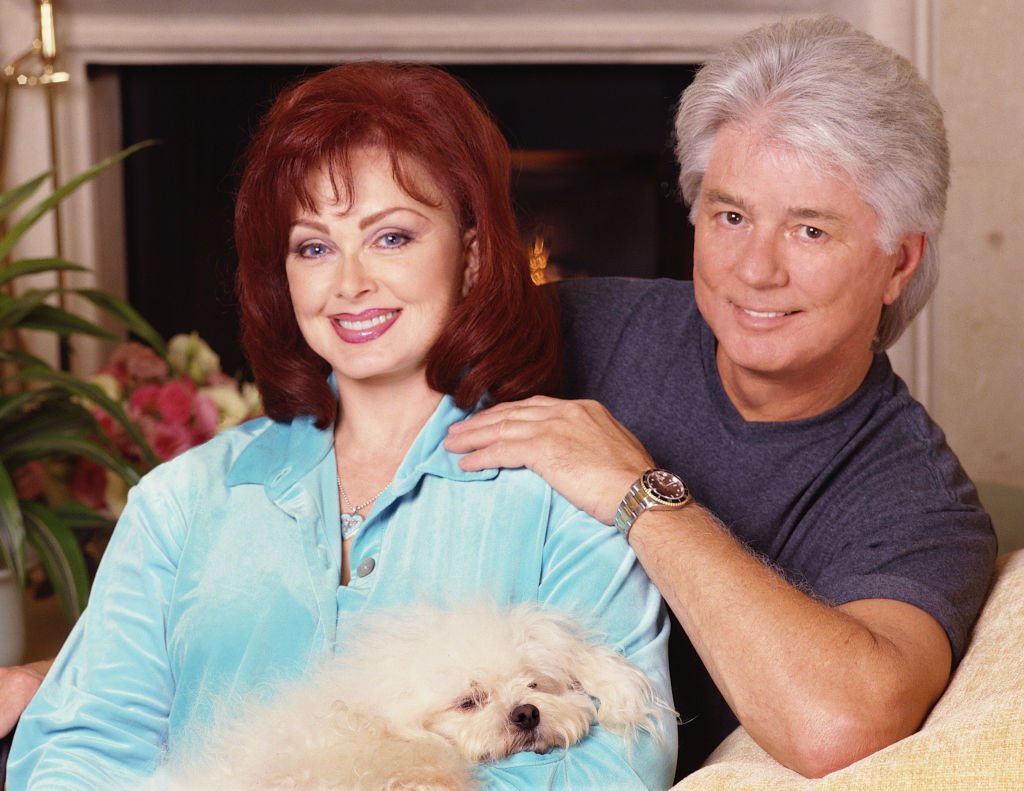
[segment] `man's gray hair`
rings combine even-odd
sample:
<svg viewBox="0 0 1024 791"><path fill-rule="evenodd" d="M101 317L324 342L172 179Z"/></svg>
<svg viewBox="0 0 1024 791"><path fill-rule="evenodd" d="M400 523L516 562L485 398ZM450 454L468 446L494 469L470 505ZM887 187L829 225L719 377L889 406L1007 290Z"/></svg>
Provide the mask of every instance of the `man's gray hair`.
<svg viewBox="0 0 1024 791"><path fill-rule="evenodd" d="M890 347L931 296L938 279L938 256L934 236L942 226L949 182L949 152L941 108L930 89L906 59L844 21L831 17L785 21L753 30L707 61L683 94L676 117L676 155L680 165L680 188L695 220L701 184L717 132L725 124L749 122L771 141L784 145L815 166L850 178L879 219L878 243L888 252L894 251L904 232L927 232L927 248L919 268L898 299L883 309L874 344L876 352Z"/></svg>

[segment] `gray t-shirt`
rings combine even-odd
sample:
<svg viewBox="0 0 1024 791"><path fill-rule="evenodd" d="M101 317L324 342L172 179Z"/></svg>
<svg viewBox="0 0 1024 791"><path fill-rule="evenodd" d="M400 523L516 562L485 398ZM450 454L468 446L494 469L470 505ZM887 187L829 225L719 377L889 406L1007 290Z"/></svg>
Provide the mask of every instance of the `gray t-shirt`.
<svg viewBox="0 0 1024 791"><path fill-rule="evenodd" d="M691 282L608 278L559 283L566 362L563 396L598 400L643 443L658 464L679 474L700 501L753 550L768 559L794 583L833 605L866 598L892 598L910 603L933 615L949 635L955 662L959 661L990 582L997 544L989 518L980 505L975 489L939 429L892 370L886 354L877 355L863 384L846 402L821 415L804 420L774 423L748 422L739 415L725 393L715 367L715 337L696 309ZM680 776L696 767L737 723L675 621L671 652L675 700L684 724L680 728Z"/></svg>

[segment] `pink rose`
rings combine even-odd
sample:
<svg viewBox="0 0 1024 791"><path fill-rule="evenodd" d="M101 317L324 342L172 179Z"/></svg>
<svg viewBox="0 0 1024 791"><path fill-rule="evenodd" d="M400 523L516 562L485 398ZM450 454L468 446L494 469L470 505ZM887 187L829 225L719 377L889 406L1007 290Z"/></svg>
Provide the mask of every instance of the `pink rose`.
<svg viewBox="0 0 1024 791"><path fill-rule="evenodd" d="M189 421L193 412L193 399L195 392L194 386L182 380L173 380L164 384L159 390L156 400L156 407L159 413L165 420L175 423L185 423Z"/></svg>
<svg viewBox="0 0 1024 791"><path fill-rule="evenodd" d="M132 341L120 345L115 349L108 362L101 371L113 375L122 386L132 386L156 380L160 380L168 376L169 370L166 362L150 348L137 342Z"/></svg>
<svg viewBox="0 0 1024 791"><path fill-rule="evenodd" d="M43 492L46 475L45 468L39 460L32 460L19 467L14 474L14 484L17 498L27 500L33 500L39 497Z"/></svg>
<svg viewBox="0 0 1024 791"><path fill-rule="evenodd" d="M157 401L161 389L160 385L154 384L148 384L138 387L131 395L128 402L129 409L133 415L140 416L144 414L154 414L157 410Z"/></svg>
<svg viewBox="0 0 1024 791"><path fill-rule="evenodd" d="M100 510L106 507L106 495L107 480L106 469L88 459L80 458L74 462L69 475L68 485L71 496L93 509Z"/></svg>
<svg viewBox="0 0 1024 791"><path fill-rule="evenodd" d="M157 456L163 461L171 459L193 446L194 442L192 431L186 424L165 422L167 423L153 422L147 432L147 438Z"/></svg>
<svg viewBox="0 0 1024 791"><path fill-rule="evenodd" d="M204 393L197 393L194 402L195 418L194 422L196 445L209 439L216 433L219 422L219 409L213 398Z"/></svg>

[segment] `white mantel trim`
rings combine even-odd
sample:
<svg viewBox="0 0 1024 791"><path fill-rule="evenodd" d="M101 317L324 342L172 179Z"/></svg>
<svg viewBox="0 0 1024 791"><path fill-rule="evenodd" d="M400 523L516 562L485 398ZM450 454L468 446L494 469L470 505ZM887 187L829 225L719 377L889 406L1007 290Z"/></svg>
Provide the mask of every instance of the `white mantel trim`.
<svg viewBox="0 0 1024 791"><path fill-rule="evenodd" d="M778 18L778 14L667 12L628 13L620 12L440 14L391 16L382 14L340 15L263 14L241 17L206 14L200 27L192 19L172 16L155 21L151 16L99 15L71 21L65 41L68 52L86 54L91 62L119 63L242 62L329 62L357 58L388 58L456 62L605 61L618 62L696 62L747 29Z"/></svg>

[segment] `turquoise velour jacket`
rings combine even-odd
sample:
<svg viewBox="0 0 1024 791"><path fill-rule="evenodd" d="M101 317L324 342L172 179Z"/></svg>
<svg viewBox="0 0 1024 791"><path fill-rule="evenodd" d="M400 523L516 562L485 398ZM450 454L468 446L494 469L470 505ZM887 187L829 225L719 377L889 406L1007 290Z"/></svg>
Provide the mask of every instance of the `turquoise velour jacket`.
<svg viewBox="0 0 1024 791"><path fill-rule="evenodd" d="M318 431L308 418L280 424L263 418L228 431L152 471L133 490L99 570L88 607L63 648L54 667L17 727L8 778L10 791L131 788L154 770L165 751L192 750L217 708L250 695L271 696L276 683L301 677L319 660L359 638L355 617L420 601L442 604L487 598L502 604L535 601L585 615L587 622L652 678L664 700L671 701L666 654L668 623L660 598L622 536L569 504L527 469L465 473L441 444L449 425L467 415L446 396L413 444L394 479L353 541L350 585L340 586L340 531L332 430ZM666 716L661 744L643 734L631 745L598 726L577 746L543 755L524 753L479 768L484 788L665 789L672 783L677 730Z"/></svg>

